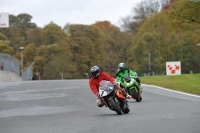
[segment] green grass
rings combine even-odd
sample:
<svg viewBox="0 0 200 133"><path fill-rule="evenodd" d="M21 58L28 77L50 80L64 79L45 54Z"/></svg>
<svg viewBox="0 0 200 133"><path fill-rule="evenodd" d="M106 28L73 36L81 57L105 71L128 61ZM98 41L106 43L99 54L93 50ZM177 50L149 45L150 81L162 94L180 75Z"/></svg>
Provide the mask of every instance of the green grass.
<svg viewBox="0 0 200 133"><path fill-rule="evenodd" d="M167 75L157 76L152 76L140 77L141 83L144 84L149 84L159 86L170 89L179 91L184 92L195 94L196 94L200 95L200 74L181 74L183 75L165 76Z"/></svg>

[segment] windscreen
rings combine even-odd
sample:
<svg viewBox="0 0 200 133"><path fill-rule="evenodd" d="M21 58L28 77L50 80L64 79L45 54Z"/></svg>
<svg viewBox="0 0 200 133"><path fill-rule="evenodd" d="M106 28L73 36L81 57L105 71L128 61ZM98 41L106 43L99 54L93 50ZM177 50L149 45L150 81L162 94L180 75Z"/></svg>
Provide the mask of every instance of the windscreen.
<svg viewBox="0 0 200 133"><path fill-rule="evenodd" d="M106 86L113 86L113 85L110 81L102 80L100 83L100 85L101 87Z"/></svg>

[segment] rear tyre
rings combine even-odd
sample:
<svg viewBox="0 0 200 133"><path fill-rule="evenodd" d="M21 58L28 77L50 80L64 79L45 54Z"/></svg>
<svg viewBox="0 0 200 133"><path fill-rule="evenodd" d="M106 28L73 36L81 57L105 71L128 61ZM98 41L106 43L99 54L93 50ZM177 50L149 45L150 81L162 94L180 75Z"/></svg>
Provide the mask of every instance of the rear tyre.
<svg viewBox="0 0 200 133"><path fill-rule="evenodd" d="M113 108L118 115L122 115L122 113L121 109L116 103L114 100L115 99L110 99L109 103L110 103Z"/></svg>
<svg viewBox="0 0 200 133"><path fill-rule="evenodd" d="M140 100L140 96L138 94L133 87L132 92L132 97L138 102L142 101Z"/></svg>

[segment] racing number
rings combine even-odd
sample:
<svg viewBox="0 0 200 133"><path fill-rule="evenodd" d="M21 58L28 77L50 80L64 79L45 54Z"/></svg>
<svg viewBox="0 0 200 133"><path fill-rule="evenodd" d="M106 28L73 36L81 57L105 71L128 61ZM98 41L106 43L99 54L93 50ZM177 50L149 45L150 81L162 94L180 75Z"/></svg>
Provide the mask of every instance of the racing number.
<svg viewBox="0 0 200 133"><path fill-rule="evenodd" d="M104 91L102 91L101 96L103 95Z"/></svg>

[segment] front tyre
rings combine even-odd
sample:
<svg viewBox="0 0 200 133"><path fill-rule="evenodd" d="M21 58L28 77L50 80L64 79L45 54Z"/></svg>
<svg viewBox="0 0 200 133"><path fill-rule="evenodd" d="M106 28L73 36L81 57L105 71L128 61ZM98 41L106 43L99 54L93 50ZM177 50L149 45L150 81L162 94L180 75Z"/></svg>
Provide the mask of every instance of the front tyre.
<svg viewBox="0 0 200 133"><path fill-rule="evenodd" d="M135 91L135 88L133 88L132 91L132 97L138 102L140 102L141 101L140 96L141 95L137 95L139 94Z"/></svg>
<svg viewBox="0 0 200 133"><path fill-rule="evenodd" d="M115 99L110 99L109 104L110 102L110 104L116 112L118 115L122 115L122 112L120 107L118 106L117 105L115 101L113 100Z"/></svg>
<svg viewBox="0 0 200 133"><path fill-rule="evenodd" d="M140 101L142 101L142 98L140 94Z"/></svg>
<svg viewBox="0 0 200 133"><path fill-rule="evenodd" d="M123 111L124 114L128 114L130 111L129 105L128 104L126 100L126 105L124 106L126 106L124 110Z"/></svg>

